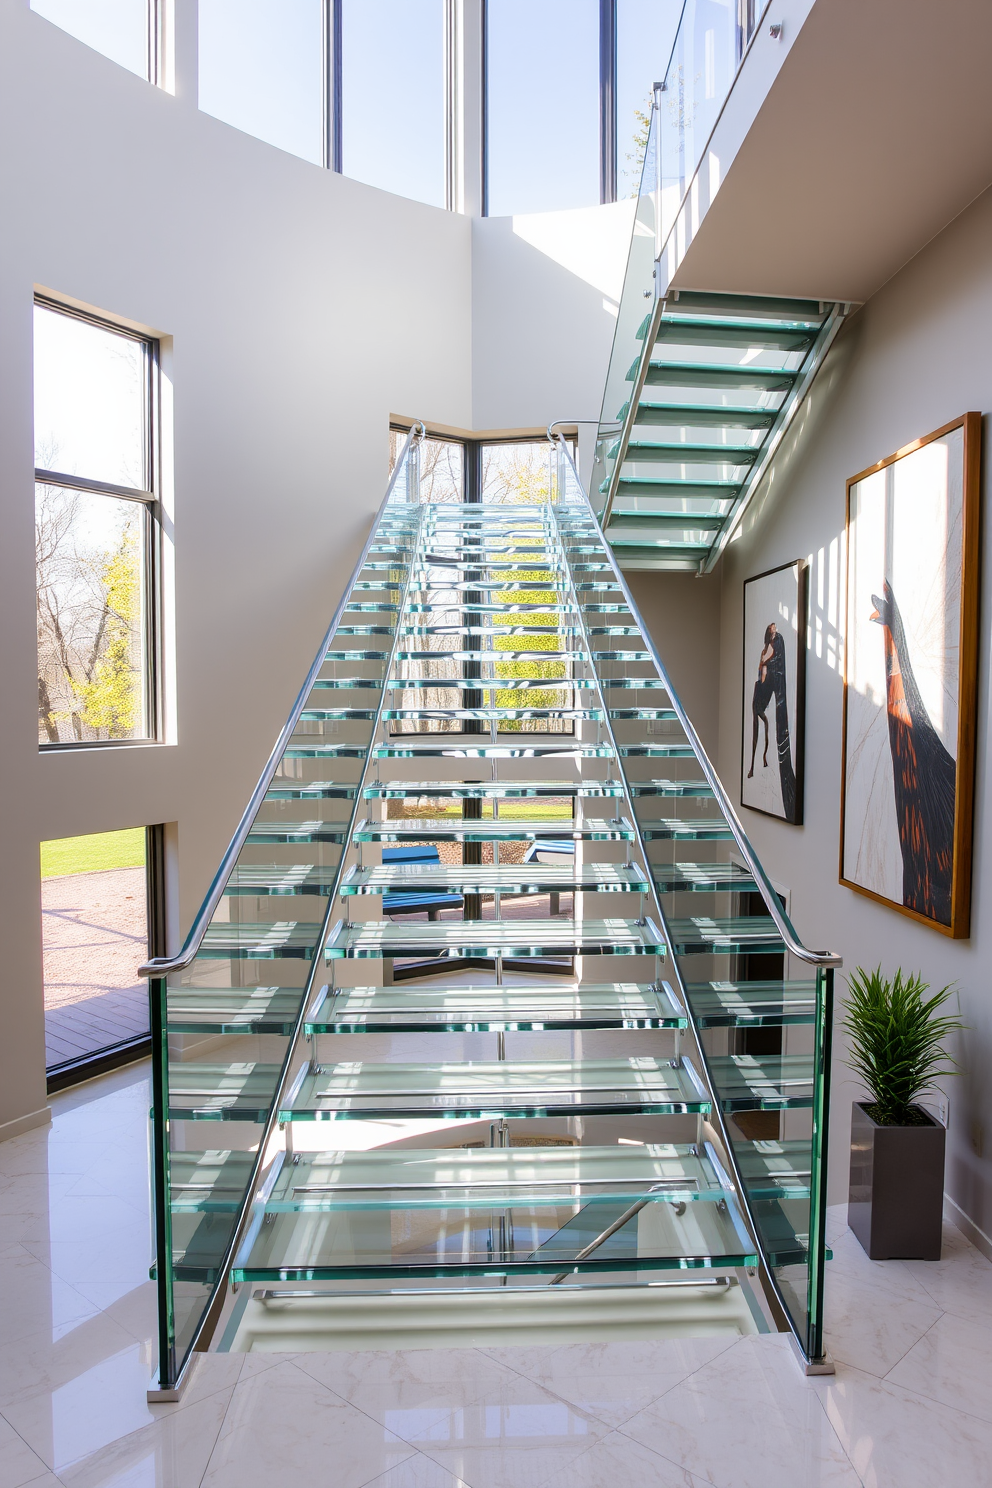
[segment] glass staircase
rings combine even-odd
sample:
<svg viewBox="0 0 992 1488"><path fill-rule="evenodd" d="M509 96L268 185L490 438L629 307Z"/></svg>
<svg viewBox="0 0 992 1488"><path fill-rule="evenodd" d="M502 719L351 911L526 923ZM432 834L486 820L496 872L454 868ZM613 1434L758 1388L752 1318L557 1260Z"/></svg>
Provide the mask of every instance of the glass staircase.
<svg viewBox="0 0 992 1488"><path fill-rule="evenodd" d="M733 534L852 305L841 302L692 291L667 284L667 248L706 152L710 131L718 123L718 110L733 83L742 54L729 43L721 52L727 75L713 88L713 11L686 0L664 78L654 86L626 270L600 420L591 494L606 537L624 569L709 572Z"/></svg>
<svg viewBox="0 0 992 1488"><path fill-rule="evenodd" d="M311 1296L379 1291L656 1285L660 1277L727 1276L744 1288L759 1326L790 1329L809 1368L822 1361L826 1099L834 957L800 945L666 676L562 442L550 504L495 506L420 503L417 429L407 441L356 571L181 953L148 964L153 1022L153 1136L161 1365L155 1399L175 1397L192 1355L235 1323L257 1284L292 1283Z"/></svg>

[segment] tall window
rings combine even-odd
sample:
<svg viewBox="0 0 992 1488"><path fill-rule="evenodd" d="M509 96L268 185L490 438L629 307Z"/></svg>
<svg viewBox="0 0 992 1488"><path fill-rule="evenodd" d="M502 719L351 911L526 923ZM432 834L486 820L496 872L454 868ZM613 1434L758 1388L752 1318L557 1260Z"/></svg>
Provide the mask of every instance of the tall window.
<svg viewBox="0 0 992 1488"><path fill-rule="evenodd" d="M156 735L155 599L158 547L154 428L157 382L157 343L46 302L35 305L35 437L39 743L43 746L89 745L153 739Z"/></svg>
<svg viewBox="0 0 992 1488"><path fill-rule="evenodd" d="M258 138L319 165L323 163L325 147L324 101L324 0L199 0L199 108Z"/></svg>
<svg viewBox="0 0 992 1488"><path fill-rule="evenodd" d="M441 207L446 205L444 20L445 0L339 0L342 6L338 84L342 91L339 116L341 133L339 169L351 177L392 192Z"/></svg>
<svg viewBox="0 0 992 1488"><path fill-rule="evenodd" d="M588 206L600 201L600 0L488 0L486 46L486 211L493 216Z"/></svg>
<svg viewBox="0 0 992 1488"><path fill-rule="evenodd" d="M159 21L159 0L31 0L31 9L118 64L149 80L156 81Z"/></svg>

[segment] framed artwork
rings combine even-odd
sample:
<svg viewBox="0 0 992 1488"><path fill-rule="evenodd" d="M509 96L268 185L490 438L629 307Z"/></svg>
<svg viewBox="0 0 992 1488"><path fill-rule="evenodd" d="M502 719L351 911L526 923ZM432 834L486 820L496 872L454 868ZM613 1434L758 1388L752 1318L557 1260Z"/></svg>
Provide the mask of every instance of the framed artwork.
<svg viewBox="0 0 992 1488"><path fill-rule="evenodd" d="M957 939L969 934L974 758L976 715L981 416L969 412L847 481L847 603L844 674L840 866L841 883Z"/></svg>
<svg viewBox="0 0 992 1488"><path fill-rule="evenodd" d="M743 735L741 804L799 826L803 819L803 778L807 581L807 564L799 559L744 581L743 647Z"/></svg>

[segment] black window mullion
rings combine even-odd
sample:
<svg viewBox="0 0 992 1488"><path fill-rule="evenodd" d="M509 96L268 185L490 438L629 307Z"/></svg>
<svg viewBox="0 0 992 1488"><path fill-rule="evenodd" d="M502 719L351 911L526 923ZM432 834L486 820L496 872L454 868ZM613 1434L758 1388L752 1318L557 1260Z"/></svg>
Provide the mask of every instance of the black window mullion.
<svg viewBox="0 0 992 1488"><path fill-rule="evenodd" d="M323 53L324 167L337 173L343 173L343 0L323 0Z"/></svg>
<svg viewBox="0 0 992 1488"><path fill-rule="evenodd" d="M617 200L617 0L600 0L600 176L601 202L606 204Z"/></svg>

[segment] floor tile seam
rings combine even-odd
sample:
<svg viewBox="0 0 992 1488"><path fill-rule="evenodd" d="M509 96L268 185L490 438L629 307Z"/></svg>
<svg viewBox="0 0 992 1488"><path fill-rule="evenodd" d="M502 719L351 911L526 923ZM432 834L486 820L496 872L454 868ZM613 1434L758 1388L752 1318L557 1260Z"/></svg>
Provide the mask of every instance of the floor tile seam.
<svg viewBox="0 0 992 1488"><path fill-rule="evenodd" d="M422 1451L422 1444L409 1441L396 1427L387 1427L384 1421L377 1419L373 1416L354 1400L342 1395L324 1382L308 1372L302 1365L295 1365L307 1378L320 1385L340 1402L358 1411L379 1428L387 1430L415 1451ZM478 1394L474 1394L470 1400L460 1402L459 1408L469 1409L480 1404L490 1386L486 1385L481 1388ZM425 1407L425 1412L437 1412L440 1419L446 1414L450 1414L451 1408L439 1405L435 1407ZM387 1382L401 1386L410 1381L391 1381ZM539 1383L524 1376L517 1377L526 1379L526 1383ZM569 1402L563 1402L566 1406ZM498 1364L498 1360L493 1362Z"/></svg>
<svg viewBox="0 0 992 1488"><path fill-rule="evenodd" d="M230 1390L230 1394L226 1408L221 1414L209 1452L205 1454L203 1470L196 1482L196 1488L201 1488L208 1472L231 1408L237 1388L237 1380ZM214 1398L212 1394L200 1399L209 1399Z"/></svg>
<svg viewBox="0 0 992 1488"><path fill-rule="evenodd" d="M886 1373L877 1377L885 1380L900 1365L917 1346L925 1340L946 1314L942 1312L934 1321L900 1356L889 1368ZM870 1373L873 1371L864 1371Z"/></svg>
<svg viewBox="0 0 992 1488"><path fill-rule="evenodd" d="M356 1488L374 1488L375 1483L379 1482L397 1468L409 1464L418 1456L425 1455L415 1447L401 1438L405 1446L410 1447L410 1454L394 1464L390 1468L374 1470L372 1478L362 1479L361 1483L356 1485ZM466 1484L466 1488L472 1488L472 1485Z"/></svg>
<svg viewBox="0 0 992 1488"><path fill-rule="evenodd" d="M981 1416L959 1404L952 1405L945 1401L939 1400L923 1391L887 1377L868 1376L877 1383L883 1384L894 1390L901 1392L929 1405L939 1411L966 1417L988 1428L992 1428L992 1413L987 1416ZM869 1371L859 1370L867 1375Z"/></svg>
<svg viewBox="0 0 992 1488"><path fill-rule="evenodd" d="M712 1479L708 1478L695 1466L688 1466L684 1463L672 1458L629 1433L621 1426L616 1428L616 1432L640 1447L651 1452L661 1460L666 1462L683 1472L688 1472L693 1479L706 1488L719 1488Z"/></svg>
<svg viewBox="0 0 992 1488"><path fill-rule="evenodd" d="M0 1418L23 1444L28 1451L32 1453L42 1465L43 1471L21 1487L28 1488L31 1482L50 1473L54 1473L54 1468L49 1467L40 1454L14 1425L3 1411L0 1411Z"/></svg>

